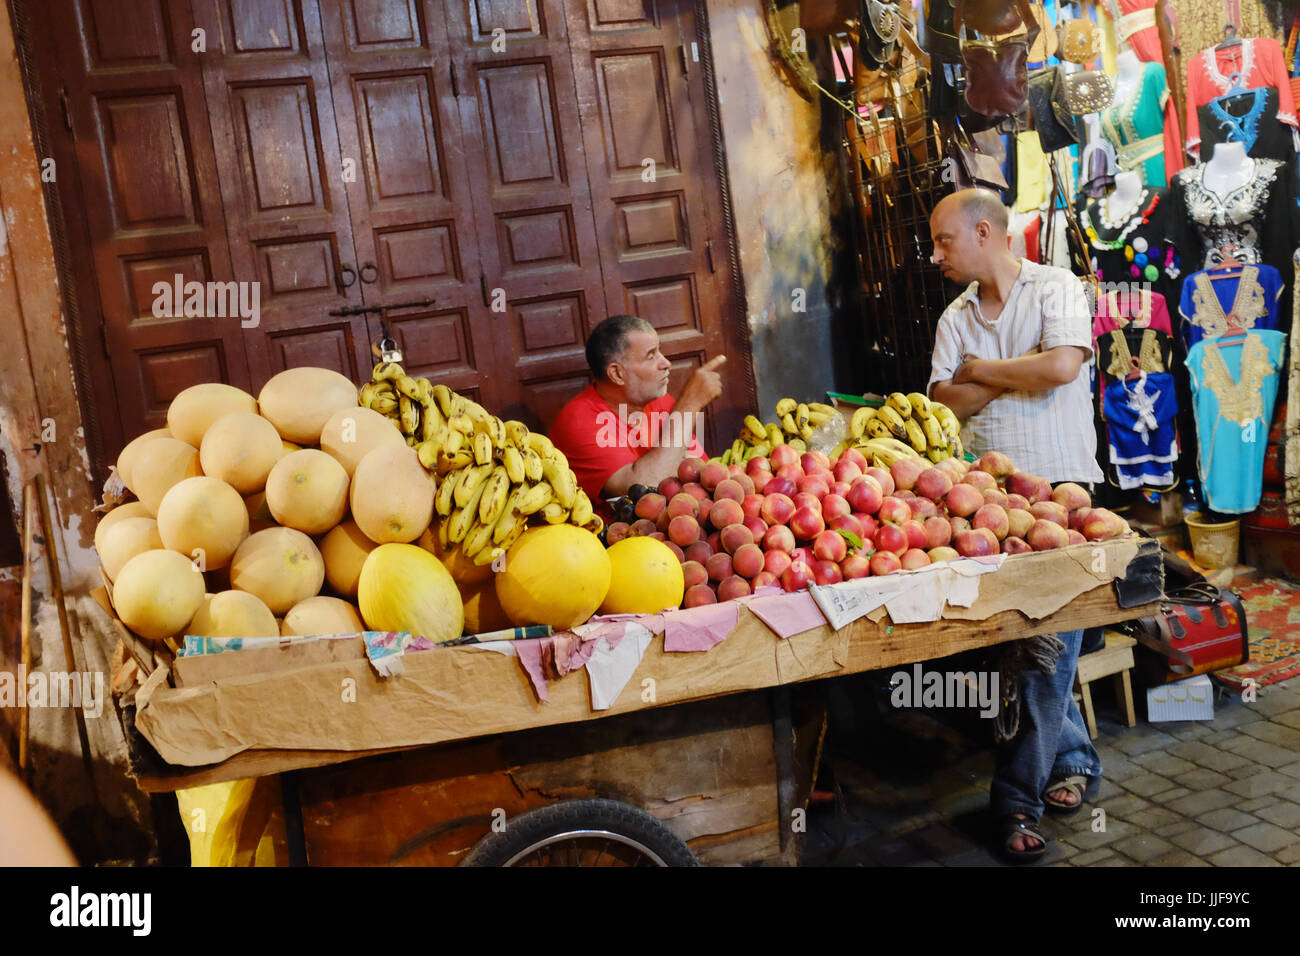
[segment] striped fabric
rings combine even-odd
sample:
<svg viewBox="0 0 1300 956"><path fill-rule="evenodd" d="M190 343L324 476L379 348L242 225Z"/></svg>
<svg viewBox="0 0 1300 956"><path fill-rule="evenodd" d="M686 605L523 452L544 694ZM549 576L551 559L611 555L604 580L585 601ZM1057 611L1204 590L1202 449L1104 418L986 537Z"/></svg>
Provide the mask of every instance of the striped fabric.
<svg viewBox="0 0 1300 956"><path fill-rule="evenodd" d="M1096 460L1096 438L1091 407L1092 352L1091 319L1081 281L1067 270L1022 260L1021 272L998 319L986 322L979 308L978 283L972 283L941 315L936 332L930 384L948 381L966 358L1013 359L1040 347L1044 351L1061 346L1079 346L1090 355L1073 382L1053 389L1006 391L962 425L962 441L976 456L992 449L1005 453L1019 469L1045 477L1052 482L1071 481L1086 483L1103 481L1103 473Z"/></svg>

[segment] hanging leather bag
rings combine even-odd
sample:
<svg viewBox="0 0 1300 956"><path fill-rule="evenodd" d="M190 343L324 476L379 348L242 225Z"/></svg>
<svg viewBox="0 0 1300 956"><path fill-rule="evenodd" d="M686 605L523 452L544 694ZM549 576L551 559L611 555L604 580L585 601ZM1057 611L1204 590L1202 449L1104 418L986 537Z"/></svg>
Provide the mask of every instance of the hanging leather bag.
<svg viewBox="0 0 1300 956"><path fill-rule="evenodd" d="M1047 154L1072 145L1078 142L1073 122L1064 125L1058 118L1053 108L1053 97L1059 84L1058 67L1050 66L1031 73L1028 80L1028 101L1034 127L1038 134L1042 151Z"/></svg>
<svg viewBox="0 0 1300 956"><path fill-rule="evenodd" d="M965 76L965 101L972 111L985 117L998 118L1016 114L1025 106L1028 93L1027 59L1029 47L1037 37L1038 29L1026 0L1017 0L1025 22L1035 24L1027 33L993 40L987 39L970 40L964 37L968 0L958 0L954 22L958 36L962 37L960 49Z"/></svg>
<svg viewBox="0 0 1300 956"><path fill-rule="evenodd" d="M1115 96L1108 76L1100 71L1086 70L1064 75L1064 86L1066 105L1070 113L1075 116L1082 116L1099 112L1110 107Z"/></svg>
<svg viewBox="0 0 1300 956"><path fill-rule="evenodd" d="M846 32L849 28L849 24L858 14L858 0L799 0L799 24L808 38L818 38Z"/></svg>
<svg viewBox="0 0 1300 956"><path fill-rule="evenodd" d="M983 34L994 35L1008 34L1015 31L1023 25L1035 23L1032 12L1016 0L965 0L964 19L968 27ZM960 16L963 3L956 3Z"/></svg>
<svg viewBox="0 0 1300 956"><path fill-rule="evenodd" d="M1063 20L1060 26L1060 40L1059 55L1064 60L1080 64L1089 64L1101 55L1101 35L1099 27L1091 19L1081 17Z"/></svg>

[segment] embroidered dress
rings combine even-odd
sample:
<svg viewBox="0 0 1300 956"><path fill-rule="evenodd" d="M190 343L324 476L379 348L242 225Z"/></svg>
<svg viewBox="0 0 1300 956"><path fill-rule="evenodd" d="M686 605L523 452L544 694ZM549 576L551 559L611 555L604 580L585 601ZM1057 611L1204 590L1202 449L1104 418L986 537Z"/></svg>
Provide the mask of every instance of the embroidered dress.
<svg viewBox="0 0 1300 956"><path fill-rule="evenodd" d="M1172 220L1175 210L1169 199L1168 191L1160 189L1144 189L1131 209L1115 209L1109 198L1089 201L1081 196L1076 202L1076 214L1089 246L1090 265L1098 279L1105 283L1123 283L1127 288L1147 285L1166 297L1176 295L1181 262L1173 237L1177 230Z"/></svg>
<svg viewBox="0 0 1300 956"><path fill-rule="evenodd" d="M1181 253L1185 273L1210 268L1224 260L1218 249L1226 244L1236 248L1235 259L1247 263L1267 263L1279 269L1289 263L1295 247L1294 176L1284 174L1285 166L1276 160L1253 159L1249 176L1244 182L1222 195L1206 185L1204 179L1206 164L1187 167L1176 175L1170 193L1172 236Z"/></svg>
<svg viewBox="0 0 1300 956"><path fill-rule="evenodd" d="M1202 137L1198 110L1213 100L1233 93L1259 88L1275 88L1278 92L1277 120L1293 128L1299 128L1289 77L1279 42L1268 38L1249 38L1225 49L1209 48L1190 60L1187 69L1187 152L1199 159Z"/></svg>
<svg viewBox="0 0 1300 956"><path fill-rule="evenodd" d="M1145 62L1163 63L1163 55L1155 13L1156 0L1118 0L1118 4L1108 3L1106 12L1114 22L1116 34L1121 41L1127 41L1139 59Z"/></svg>
<svg viewBox="0 0 1300 956"><path fill-rule="evenodd" d="M1170 98L1165 69L1156 63L1146 63L1134 89L1124 102L1118 102L1100 113L1101 132L1115 148L1117 165L1120 169L1138 171L1144 185L1159 188L1167 186L1169 177L1182 168L1180 144L1181 140L1176 115L1168 107Z"/></svg>
<svg viewBox="0 0 1300 956"><path fill-rule="evenodd" d="M1203 138L1200 153L1205 162L1212 158L1215 145L1222 142L1242 142L1251 157L1285 161L1295 156L1295 145L1291 127L1278 122L1278 90L1274 88L1260 88L1217 98L1197 109Z"/></svg>
<svg viewBox="0 0 1300 956"><path fill-rule="evenodd" d="M1116 473L1116 483L1122 489L1145 487L1165 490L1177 484L1173 465L1178 459L1175 421L1177 410L1172 374L1164 373L1142 373L1135 382L1115 381L1105 389L1103 408L1108 427L1110 461Z"/></svg>
<svg viewBox="0 0 1300 956"><path fill-rule="evenodd" d="M1184 283L1179 310L1183 320L1179 329L1185 348L1204 338L1225 335L1232 323L1243 329L1276 329L1279 302L1283 289L1281 276L1273 267L1263 264L1246 266L1239 270L1201 271L1188 276ZM1235 314L1235 322L1229 317Z"/></svg>
<svg viewBox="0 0 1300 956"><path fill-rule="evenodd" d="M1140 287L1135 291L1126 291L1123 295L1117 290L1109 290L1099 298L1093 326L1093 334L1095 340L1114 330L1127 328L1142 329L1151 328L1172 336L1172 327L1166 301L1163 295Z"/></svg>
<svg viewBox="0 0 1300 956"><path fill-rule="evenodd" d="M1225 339L1205 339L1192 346L1187 359L1199 445L1197 465L1206 504L1214 511L1232 515L1250 512L1258 506L1262 491L1263 467L1269 426L1278 389L1286 339L1284 332L1258 330Z"/></svg>

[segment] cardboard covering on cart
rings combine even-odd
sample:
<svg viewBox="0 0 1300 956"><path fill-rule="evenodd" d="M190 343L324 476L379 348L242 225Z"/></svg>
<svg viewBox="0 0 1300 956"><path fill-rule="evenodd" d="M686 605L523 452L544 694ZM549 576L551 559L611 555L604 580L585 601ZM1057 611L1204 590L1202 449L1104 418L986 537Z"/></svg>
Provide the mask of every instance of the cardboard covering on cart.
<svg viewBox="0 0 1300 956"><path fill-rule="evenodd" d="M549 701L540 701L518 658L473 645L439 648L406 655L401 676L381 678L360 651L350 660L342 642L317 641L295 648L246 651L176 662L186 674L183 686L170 687L159 673L137 694L135 725L168 764L193 767L216 763L247 750L352 752L423 745L554 724L588 720L657 706L921 661L1031 635L1112 623L1149 613L1159 594L1159 549L1155 542L1132 538L1011 557L997 572L981 575L979 594L969 608L948 607L940 621L894 625L883 612L864 617L836 631L827 624L781 639L748 608L740 607L736 627L725 640L705 652L669 653L657 633L630 678L609 709L592 710L588 677L572 673L549 684ZM1116 595L1137 578L1145 581L1122 607Z"/></svg>

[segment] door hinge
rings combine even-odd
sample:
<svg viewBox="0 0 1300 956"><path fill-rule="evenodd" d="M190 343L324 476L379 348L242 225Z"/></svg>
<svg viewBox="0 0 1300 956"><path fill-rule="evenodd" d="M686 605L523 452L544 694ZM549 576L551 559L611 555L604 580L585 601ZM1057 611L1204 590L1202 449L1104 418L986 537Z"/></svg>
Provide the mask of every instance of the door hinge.
<svg viewBox="0 0 1300 956"><path fill-rule="evenodd" d="M71 112L70 101L66 89L61 86L59 94L65 128L70 132L74 131Z"/></svg>
<svg viewBox="0 0 1300 956"><path fill-rule="evenodd" d="M715 274L717 270L714 256L712 240L706 240L705 249L710 272Z"/></svg>
<svg viewBox="0 0 1300 956"><path fill-rule="evenodd" d="M458 78L455 66L454 61L449 61L449 75L453 97L459 97Z"/></svg>

